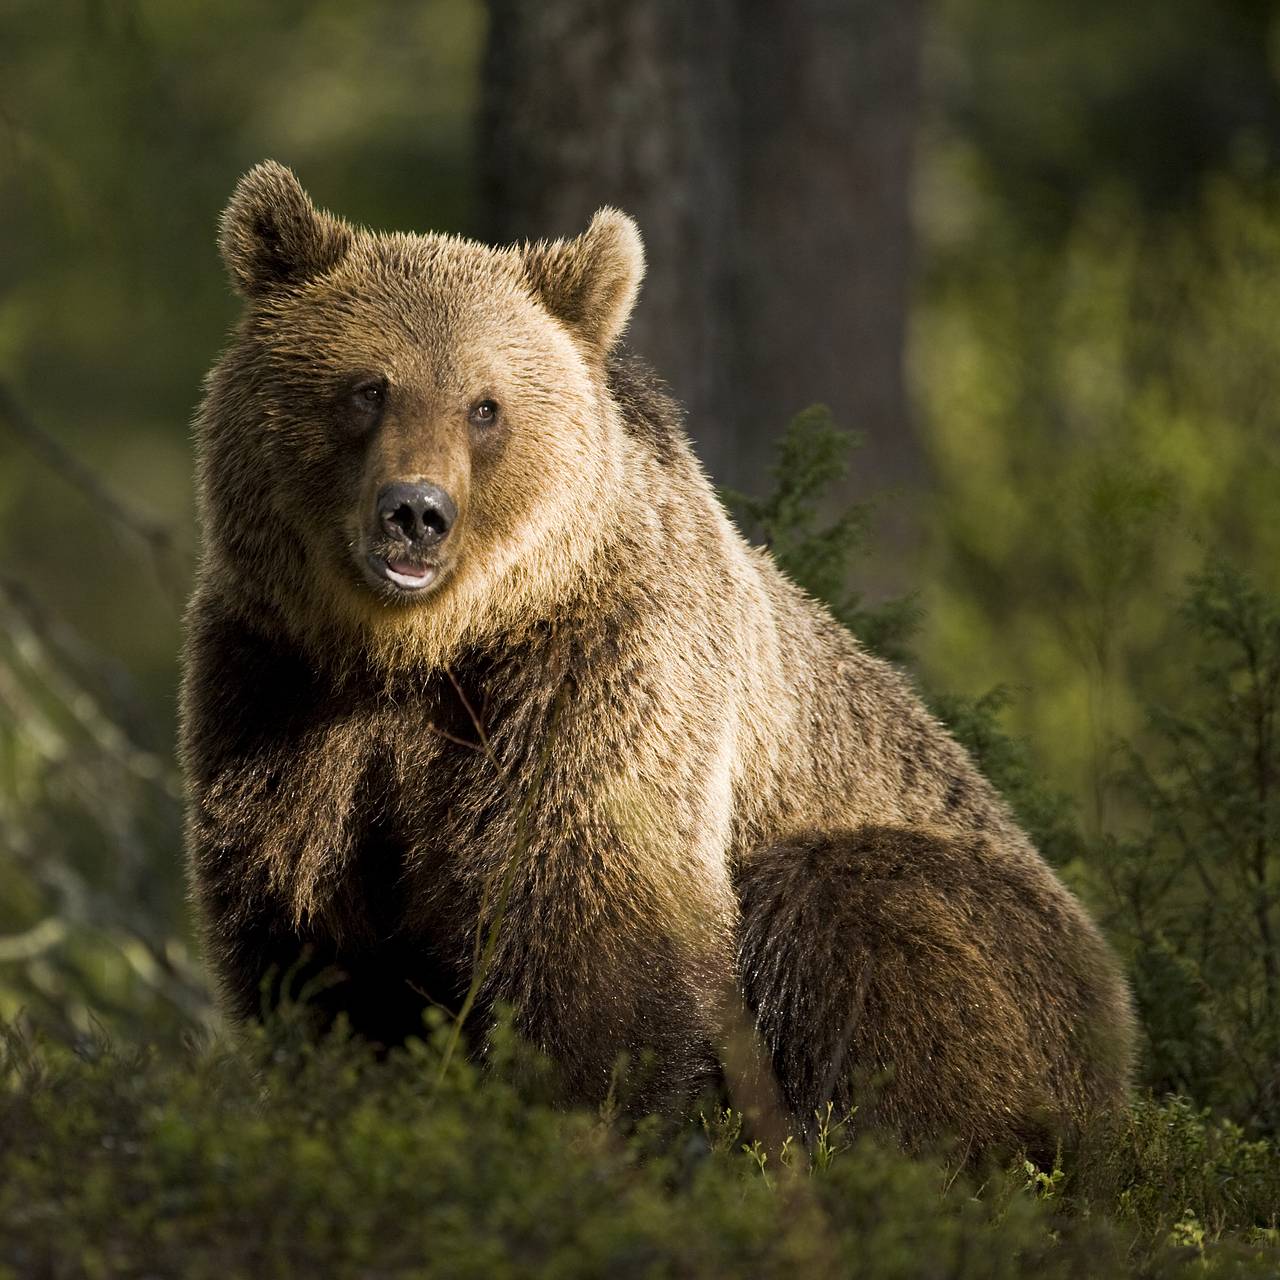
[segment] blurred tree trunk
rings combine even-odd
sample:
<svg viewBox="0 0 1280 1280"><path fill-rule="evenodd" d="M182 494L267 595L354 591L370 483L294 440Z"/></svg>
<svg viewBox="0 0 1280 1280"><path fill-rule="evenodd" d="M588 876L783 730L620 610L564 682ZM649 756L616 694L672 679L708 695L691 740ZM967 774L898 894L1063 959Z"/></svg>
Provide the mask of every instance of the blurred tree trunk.
<svg viewBox="0 0 1280 1280"><path fill-rule="evenodd" d="M690 430L716 480L760 492L774 440L791 415L814 400L827 402L841 424L864 431L868 444L859 456L856 491L922 482L924 466L904 391L903 359L911 243L909 197L923 0L548 0L535 5L491 0L481 133L483 230L495 240L575 233L599 204L612 203L635 215L645 239L650 269L629 340L668 379L688 410Z"/></svg>

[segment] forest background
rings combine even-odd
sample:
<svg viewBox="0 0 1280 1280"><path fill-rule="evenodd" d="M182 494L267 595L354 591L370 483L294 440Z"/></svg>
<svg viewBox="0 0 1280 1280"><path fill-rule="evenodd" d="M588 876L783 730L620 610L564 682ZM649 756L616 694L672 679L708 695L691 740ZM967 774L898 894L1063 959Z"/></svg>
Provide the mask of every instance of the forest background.
<svg viewBox="0 0 1280 1280"><path fill-rule="evenodd" d="M60 1043L176 1044L215 1024L183 894L180 788L172 752L181 614L196 546L189 425L203 376L237 311L214 250L216 219L239 174L264 156L292 165L318 203L373 228L456 231L497 241L576 232L604 202L637 216L650 269L630 338L687 404L689 434L749 533L915 678L1106 928L1130 971L1144 1028L1140 1091L1181 1095L1249 1143L1280 1135L1280 92L1280 6L1258 0L1084 0L1070 7L1043 0L547 0L390 0L174 5L157 0L9 1L0 20L0 1014Z"/></svg>

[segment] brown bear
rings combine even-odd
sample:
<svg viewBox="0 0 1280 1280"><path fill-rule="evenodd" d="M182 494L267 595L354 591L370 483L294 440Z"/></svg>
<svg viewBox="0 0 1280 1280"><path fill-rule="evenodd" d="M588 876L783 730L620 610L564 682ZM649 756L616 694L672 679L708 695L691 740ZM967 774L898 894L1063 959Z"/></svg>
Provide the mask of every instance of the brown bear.
<svg viewBox="0 0 1280 1280"><path fill-rule="evenodd" d="M246 308L211 376L196 423L203 550L188 619L182 723L190 867L210 957L233 1017L254 1018L291 982L307 990L322 1020L343 1012L357 1032L386 1047L420 1031L424 1007L474 1001L477 1033L501 1001L581 1101L606 1097L620 1057L648 1058L652 1083L637 1105L671 1108L717 1076L735 999L752 1012L797 1125L830 1099L914 1144L951 1135L973 1151L1069 1130L1123 1096L1133 1035L1126 987L1093 924L1037 854L991 787L894 669L874 657L734 529L689 448L674 404L641 364L615 351L643 275L641 239L627 216L605 208L577 239L496 249L448 235L372 234L316 209L288 169L264 162L242 179L221 221L221 253Z"/></svg>

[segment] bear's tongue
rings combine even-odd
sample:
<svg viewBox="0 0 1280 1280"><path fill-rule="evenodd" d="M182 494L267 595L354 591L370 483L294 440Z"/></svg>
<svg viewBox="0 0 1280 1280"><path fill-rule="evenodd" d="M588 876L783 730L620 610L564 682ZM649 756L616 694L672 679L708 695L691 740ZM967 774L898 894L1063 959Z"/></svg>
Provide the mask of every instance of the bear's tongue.
<svg viewBox="0 0 1280 1280"><path fill-rule="evenodd" d="M425 588L432 582L437 572L436 566L415 564L402 560L391 560L386 561L387 576L395 584L405 590L416 590Z"/></svg>
<svg viewBox="0 0 1280 1280"><path fill-rule="evenodd" d="M388 560L388 567L399 576L419 580L425 579L433 573L433 566L416 565L406 561L398 560Z"/></svg>

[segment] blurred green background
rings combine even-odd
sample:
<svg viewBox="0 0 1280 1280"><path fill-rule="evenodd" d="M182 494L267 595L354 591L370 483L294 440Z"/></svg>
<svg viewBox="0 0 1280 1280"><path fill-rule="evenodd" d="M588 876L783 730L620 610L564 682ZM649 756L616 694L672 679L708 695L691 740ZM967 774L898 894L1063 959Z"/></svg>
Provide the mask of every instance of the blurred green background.
<svg viewBox="0 0 1280 1280"><path fill-rule="evenodd" d="M518 5L462 0L176 5L153 0L9 1L0 22L0 1018L27 1013L74 1037L100 1021L123 1034L163 1038L211 1016L184 909L173 735L181 611L195 544L188 424L206 371L237 311L213 248L218 214L241 172L268 155L293 166L318 202L368 226L505 236L567 233L606 200L636 212L649 247L650 279L633 335L690 406L690 428L716 481L757 496L770 492L772 447L793 415L819 400L864 441L821 511L876 494L875 538L848 571L867 608L912 593L919 615L905 658L1126 954L1150 1032L1144 1082L1188 1090L1262 1129L1280 1124L1280 776L1280 518L1280 5L1248 1L867 0L851 5L645 2Z"/></svg>

